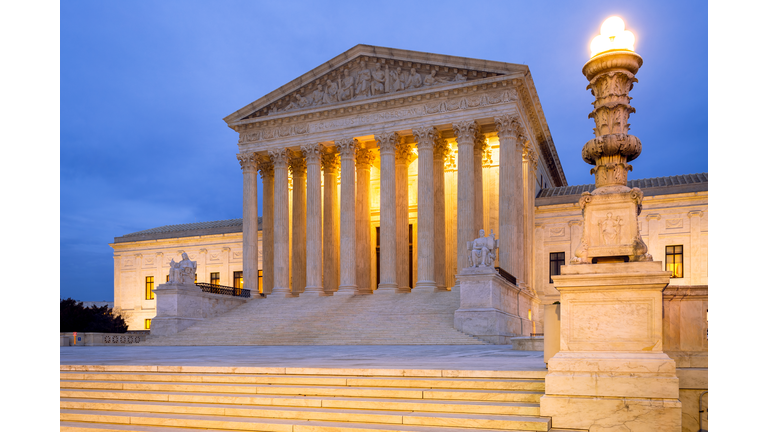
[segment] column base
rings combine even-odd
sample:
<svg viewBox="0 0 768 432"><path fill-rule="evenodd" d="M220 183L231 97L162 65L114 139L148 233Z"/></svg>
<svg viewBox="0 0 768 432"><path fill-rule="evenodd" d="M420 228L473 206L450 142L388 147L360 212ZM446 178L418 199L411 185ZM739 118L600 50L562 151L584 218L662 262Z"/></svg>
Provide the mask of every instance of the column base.
<svg viewBox="0 0 768 432"><path fill-rule="evenodd" d="M398 287L396 292L401 293L410 293L412 292L412 288L408 286L404 287Z"/></svg>
<svg viewBox="0 0 768 432"><path fill-rule="evenodd" d="M398 288L396 284L392 283L380 283L377 290L377 293L393 293L398 292Z"/></svg>
<svg viewBox="0 0 768 432"><path fill-rule="evenodd" d="M340 286L337 292L335 293L338 295L355 295L357 291L357 286L355 285L348 285L346 286Z"/></svg>
<svg viewBox="0 0 768 432"><path fill-rule="evenodd" d="M433 281L418 281L415 285L411 292L428 292L432 293L437 291L437 284Z"/></svg>
<svg viewBox="0 0 768 432"><path fill-rule="evenodd" d="M322 286L307 286L302 294L306 297L310 297L321 296L325 293Z"/></svg>
<svg viewBox="0 0 768 432"><path fill-rule="evenodd" d="M629 430L636 432L680 431L682 427L682 403L676 399L634 398L614 398L546 395L540 398L541 415L552 417L552 428L588 430Z"/></svg>
<svg viewBox="0 0 768 432"><path fill-rule="evenodd" d="M360 288L358 287L356 291L356 295L372 295L374 290L370 288Z"/></svg>

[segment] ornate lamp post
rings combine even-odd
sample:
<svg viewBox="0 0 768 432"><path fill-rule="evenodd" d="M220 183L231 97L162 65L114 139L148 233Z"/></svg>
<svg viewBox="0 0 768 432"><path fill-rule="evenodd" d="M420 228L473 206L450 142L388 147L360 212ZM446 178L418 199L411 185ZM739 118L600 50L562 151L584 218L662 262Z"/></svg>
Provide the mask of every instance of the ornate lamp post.
<svg viewBox="0 0 768 432"><path fill-rule="evenodd" d="M669 282L670 272L663 271L661 262L653 261L639 234L637 219L642 207L643 194L640 189L627 187L627 173L632 169L628 163L639 156L641 149L640 139L629 134L629 116L633 111L628 94L636 80L635 74L642 64L642 58L633 51L634 36L625 30L621 18L611 17L603 24L600 35L592 41L592 57L582 68L596 101L589 117L595 119L595 138L586 143L582 152L583 159L594 167L596 189L591 193L585 191L580 200L584 221L584 233L571 265L561 267L561 275L551 277L560 294L561 316L559 352L549 359L545 393L540 401L541 415L552 417L552 428L587 430L681 431L681 405L675 363L662 349L662 292Z"/></svg>
<svg viewBox="0 0 768 432"><path fill-rule="evenodd" d="M595 97L594 108L589 117L595 119L594 138L585 144L582 151L584 161L595 166L590 173L595 175L596 189L591 193L585 192L580 199L585 221L585 227L580 246L570 263L575 264L598 262L651 261L652 257L647 254L647 248L639 234L637 219L642 207L643 192L637 188L631 189L627 187L627 173L633 169L628 163L640 155L642 148L640 140L629 133L629 115L636 111L630 104L631 99L628 94L637 80L635 75L644 62L634 51L634 35L624 29L624 22L619 17L611 17L605 21L601 28L601 35L594 38L591 45L592 57L583 67L582 72L589 81L588 87Z"/></svg>

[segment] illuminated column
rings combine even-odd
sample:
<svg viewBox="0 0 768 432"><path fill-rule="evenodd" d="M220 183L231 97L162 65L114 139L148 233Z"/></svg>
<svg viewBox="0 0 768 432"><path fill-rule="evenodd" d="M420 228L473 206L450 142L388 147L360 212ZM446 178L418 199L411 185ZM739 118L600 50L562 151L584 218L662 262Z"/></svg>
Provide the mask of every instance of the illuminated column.
<svg viewBox="0 0 768 432"><path fill-rule="evenodd" d="M456 276L457 272L457 216L458 210L457 206L458 194L458 148L453 145L449 145L446 152L444 169L445 173L444 184L446 192L445 195L446 253L446 286L453 287L457 282Z"/></svg>
<svg viewBox="0 0 768 432"><path fill-rule="evenodd" d="M290 296L289 281L289 235L288 228L289 206L288 181L288 156L287 149L278 149L269 152L274 168L274 240L274 282L273 293Z"/></svg>
<svg viewBox="0 0 768 432"><path fill-rule="evenodd" d="M410 292L411 288L409 278L409 220L408 167L415 157L413 153L410 145L401 140L396 146L395 153L395 173L396 195L396 276L399 292Z"/></svg>
<svg viewBox="0 0 768 432"><path fill-rule="evenodd" d="M264 205L262 220L262 246L263 250L262 255L262 284L263 294L271 294L274 286L274 180L274 169L270 158L266 157L261 160L259 167L262 178L263 190L263 207ZM258 285L252 289L257 290Z"/></svg>
<svg viewBox="0 0 768 432"><path fill-rule="evenodd" d="M306 160L307 169L306 188L307 213L306 218L306 286L304 291L305 295L317 296L323 294L322 277L322 235L321 212L321 171L320 160L323 148L323 144L311 144L302 147L302 152Z"/></svg>
<svg viewBox="0 0 768 432"><path fill-rule="evenodd" d="M323 284L325 295L331 295L338 290L339 284L339 237L335 234L338 232L334 215L338 198L338 194L336 184L336 180L339 167L339 163L336 154L332 153L327 153L322 155L321 161L324 173L324 190L323 197L324 201L323 212Z"/></svg>
<svg viewBox="0 0 768 432"><path fill-rule="evenodd" d="M258 156L252 152L238 154L237 158L241 166L243 173L243 279L244 287L254 291L258 290L258 202L257 186Z"/></svg>
<svg viewBox="0 0 768 432"><path fill-rule="evenodd" d="M418 228L417 232L418 270L417 275L418 279L413 290L431 292L436 291L437 287L435 280L435 209L434 168L434 150L435 142L439 137L439 132L433 127L421 127L412 129L414 136L417 141L418 151Z"/></svg>
<svg viewBox="0 0 768 432"><path fill-rule="evenodd" d="M384 133L375 137L378 142L380 150L380 272L380 280L378 292L396 292L398 286L396 276L396 214L395 147L400 141L400 136L396 133Z"/></svg>
<svg viewBox="0 0 768 432"><path fill-rule="evenodd" d="M535 204L535 188L537 164L538 158L532 144L525 148L523 152L523 193L524 197L523 226L523 237L524 263L522 275L522 280L535 295L533 271L534 266L533 231Z"/></svg>
<svg viewBox="0 0 768 432"><path fill-rule="evenodd" d="M435 140L433 160L433 178L435 203L434 204L434 270L436 287L438 291L445 291L447 286L446 281L446 227L445 182L445 155L447 151L447 143L442 139L438 133Z"/></svg>
<svg viewBox="0 0 768 432"><path fill-rule="evenodd" d="M479 230L489 228L484 226L483 203L483 156L486 150L487 146L485 135L481 132L478 126L475 131L473 153L474 188L474 232L479 234ZM491 234L488 231L486 235Z"/></svg>
<svg viewBox="0 0 768 432"><path fill-rule="evenodd" d="M458 145L457 226L456 250L457 254L457 273L460 273L462 269L468 266L467 255L467 243L478 237L478 233L475 229L475 199L474 195L475 185L474 162L474 142L477 126L474 121L465 121L453 125L454 132Z"/></svg>
<svg viewBox="0 0 768 432"><path fill-rule="evenodd" d="M355 215L356 199L355 176L355 158L359 143L356 139L342 139L336 143L341 157L341 185L340 208L340 257L340 286L337 294L355 295L357 290L356 275L356 220Z"/></svg>
<svg viewBox="0 0 768 432"><path fill-rule="evenodd" d="M306 210L306 175L307 166L306 162L301 154L295 154L290 159L290 167L293 179L292 222L292 234L291 239L292 243L291 256L292 263L291 272L291 290L294 295L298 295L304 291L306 284Z"/></svg>
<svg viewBox="0 0 768 432"><path fill-rule="evenodd" d="M517 179L521 177L522 154L521 147L518 143L518 136L522 130L517 116L505 115L494 119L500 143L499 170L499 239L500 243L499 252L499 264L501 268L518 278L521 277L518 265L518 257L522 252L519 248L519 228L517 215L521 210L517 201L519 195L522 200L522 189L518 185Z"/></svg>
<svg viewBox="0 0 768 432"><path fill-rule="evenodd" d="M372 294L371 277L371 236L370 205L370 169L375 157L372 151L364 149L358 149L356 158L357 178L357 200L355 214L356 242L356 254L358 258L356 265L356 280L358 287L358 294Z"/></svg>

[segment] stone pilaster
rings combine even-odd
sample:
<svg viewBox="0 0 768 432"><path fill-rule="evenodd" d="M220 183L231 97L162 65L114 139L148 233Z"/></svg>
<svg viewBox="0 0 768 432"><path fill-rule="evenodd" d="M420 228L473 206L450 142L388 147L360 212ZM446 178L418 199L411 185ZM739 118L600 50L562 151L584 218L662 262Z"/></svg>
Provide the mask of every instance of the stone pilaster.
<svg viewBox="0 0 768 432"><path fill-rule="evenodd" d="M304 291L306 284L306 213L307 209L306 202L306 176L307 165L302 154L293 154L289 162L293 180L292 219L292 232L291 239L292 243L291 254L291 291L293 295L298 295Z"/></svg>
<svg viewBox="0 0 768 432"><path fill-rule="evenodd" d="M536 296L534 288L534 263L535 255L533 245L533 234L535 213L535 187L538 157L532 145L526 147L523 153L523 199L524 203L523 214L523 251L524 249L522 280Z"/></svg>
<svg viewBox="0 0 768 432"><path fill-rule="evenodd" d="M447 290L446 279L446 268L447 264L446 255L446 221L445 188L445 155L448 150L446 141L437 134L435 141L435 145L433 153L433 187L435 200L434 205L434 270L436 287L438 291L443 291Z"/></svg>
<svg viewBox="0 0 768 432"><path fill-rule="evenodd" d="M321 169L320 162L323 149L323 144L312 144L302 147L302 152L307 164L306 193L307 208L306 221L306 286L304 291L305 295L317 296L323 294L322 277L322 233L321 210Z"/></svg>
<svg viewBox="0 0 768 432"><path fill-rule="evenodd" d="M355 175L355 159L359 143L356 139L343 139L337 141L336 145L340 152L341 166L340 231L340 283L338 294L355 295L357 290L356 273L356 220L355 216L356 198Z"/></svg>
<svg viewBox="0 0 768 432"><path fill-rule="evenodd" d="M397 268L396 263L397 253L396 242L397 234L396 223L395 148L402 138L396 133L392 132L382 134L375 137L378 142L380 153L380 261L379 277L380 279L378 292L395 292L398 286L396 276Z"/></svg>
<svg viewBox="0 0 768 432"><path fill-rule="evenodd" d="M396 275L399 292L411 292L409 277L409 204L408 181L408 167L415 157L412 151L411 145L402 141L396 145L395 154L396 214Z"/></svg>
<svg viewBox="0 0 768 432"><path fill-rule="evenodd" d="M499 238L500 242L499 253L499 266L519 279L521 276L517 258L521 255L520 223L517 218L522 208L522 186L519 182L522 178L522 147L517 141L522 129L517 116L505 115L495 118L495 122L500 144L499 181Z"/></svg>
<svg viewBox="0 0 768 432"><path fill-rule="evenodd" d="M473 153L474 189L474 229L477 234L479 230L489 228L484 226L483 181L483 157L488 145L487 146L485 135L481 132L478 126L475 131Z"/></svg>
<svg viewBox="0 0 768 432"><path fill-rule="evenodd" d="M331 295L338 290L339 284L339 245L338 228L336 225L336 218L334 214L337 207L338 195L336 184L336 179L338 174L339 162L336 154L332 153L327 153L322 155L321 161L324 173L323 238L323 284L325 295Z"/></svg>
<svg viewBox="0 0 768 432"><path fill-rule="evenodd" d="M272 293L281 295L290 296L289 278L290 274L289 261L289 202L288 179L288 149L271 150L269 153L274 169L274 284Z"/></svg>
<svg viewBox="0 0 768 432"><path fill-rule="evenodd" d="M692 285L704 285L708 283L704 276L700 265L705 261L702 257L702 249L701 220L703 216L703 212L700 210L689 211L687 215L690 219L690 260L691 264L690 273L691 277L690 280Z"/></svg>
<svg viewBox="0 0 768 432"><path fill-rule="evenodd" d="M372 294L373 290L371 284L371 232L370 209L370 169L375 157L373 153L369 150L363 149L358 149L356 158L357 178L357 195L355 217L356 239L356 254L358 258L356 265L356 270L357 294Z"/></svg>
<svg viewBox="0 0 768 432"><path fill-rule="evenodd" d="M243 174L243 279L244 287L254 291L258 290L258 258L259 254L258 245L258 209L257 174L259 167L259 163L258 156L252 152L237 155Z"/></svg>
<svg viewBox="0 0 768 432"><path fill-rule="evenodd" d="M439 132L433 127L426 126L412 129L417 142L418 150L418 229L417 233L418 257L418 279L413 290L432 292L437 290L437 285L435 281L435 209L434 170L434 153L435 141L440 139Z"/></svg>
<svg viewBox="0 0 768 432"><path fill-rule="evenodd" d="M478 233L475 229L475 200L474 193L475 189L474 158L474 140L477 127L475 121L465 121L453 125L454 132L458 146L458 162L457 233L456 247L457 263L457 273L468 266L467 257L467 243L477 237Z"/></svg>
<svg viewBox="0 0 768 432"><path fill-rule="evenodd" d="M263 188L263 206L264 206L262 218L262 246L263 250L262 255L262 288L263 294L271 294L274 286L274 180L274 169L270 158L266 157L261 160L259 167L262 178ZM257 286L252 289L256 290Z"/></svg>

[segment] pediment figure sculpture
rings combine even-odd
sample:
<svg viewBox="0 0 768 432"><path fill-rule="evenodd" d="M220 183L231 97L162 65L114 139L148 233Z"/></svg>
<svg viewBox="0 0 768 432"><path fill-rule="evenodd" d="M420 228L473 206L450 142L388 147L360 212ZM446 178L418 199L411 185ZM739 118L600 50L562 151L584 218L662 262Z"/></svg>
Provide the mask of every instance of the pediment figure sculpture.
<svg viewBox="0 0 768 432"><path fill-rule="evenodd" d="M182 261L176 262L172 259L170 263L169 283L174 284L193 285L195 281L195 276L197 265L196 261L191 261L186 253L182 253Z"/></svg>
<svg viewBox="0 0 768 432"><path fill-rule="evenodd" d="M339 56L226 118L228 122L268 116L368 98L447 84L464 82L517 72L517 68L524 72L525 66L504 63L483 61L431 54L426 59L423 53L362 45L358 45Z"/></svg>
<svg viewBox="0 0 768 432"><path fill-rule="evenodd" d="M469 267L492 267L496 258L496 253L499 246L499 240L496 239L492 229L490 235L486 237L483 228L479 232L479 237L473 241L467 242L467 247L469 254Z"/></svg>

